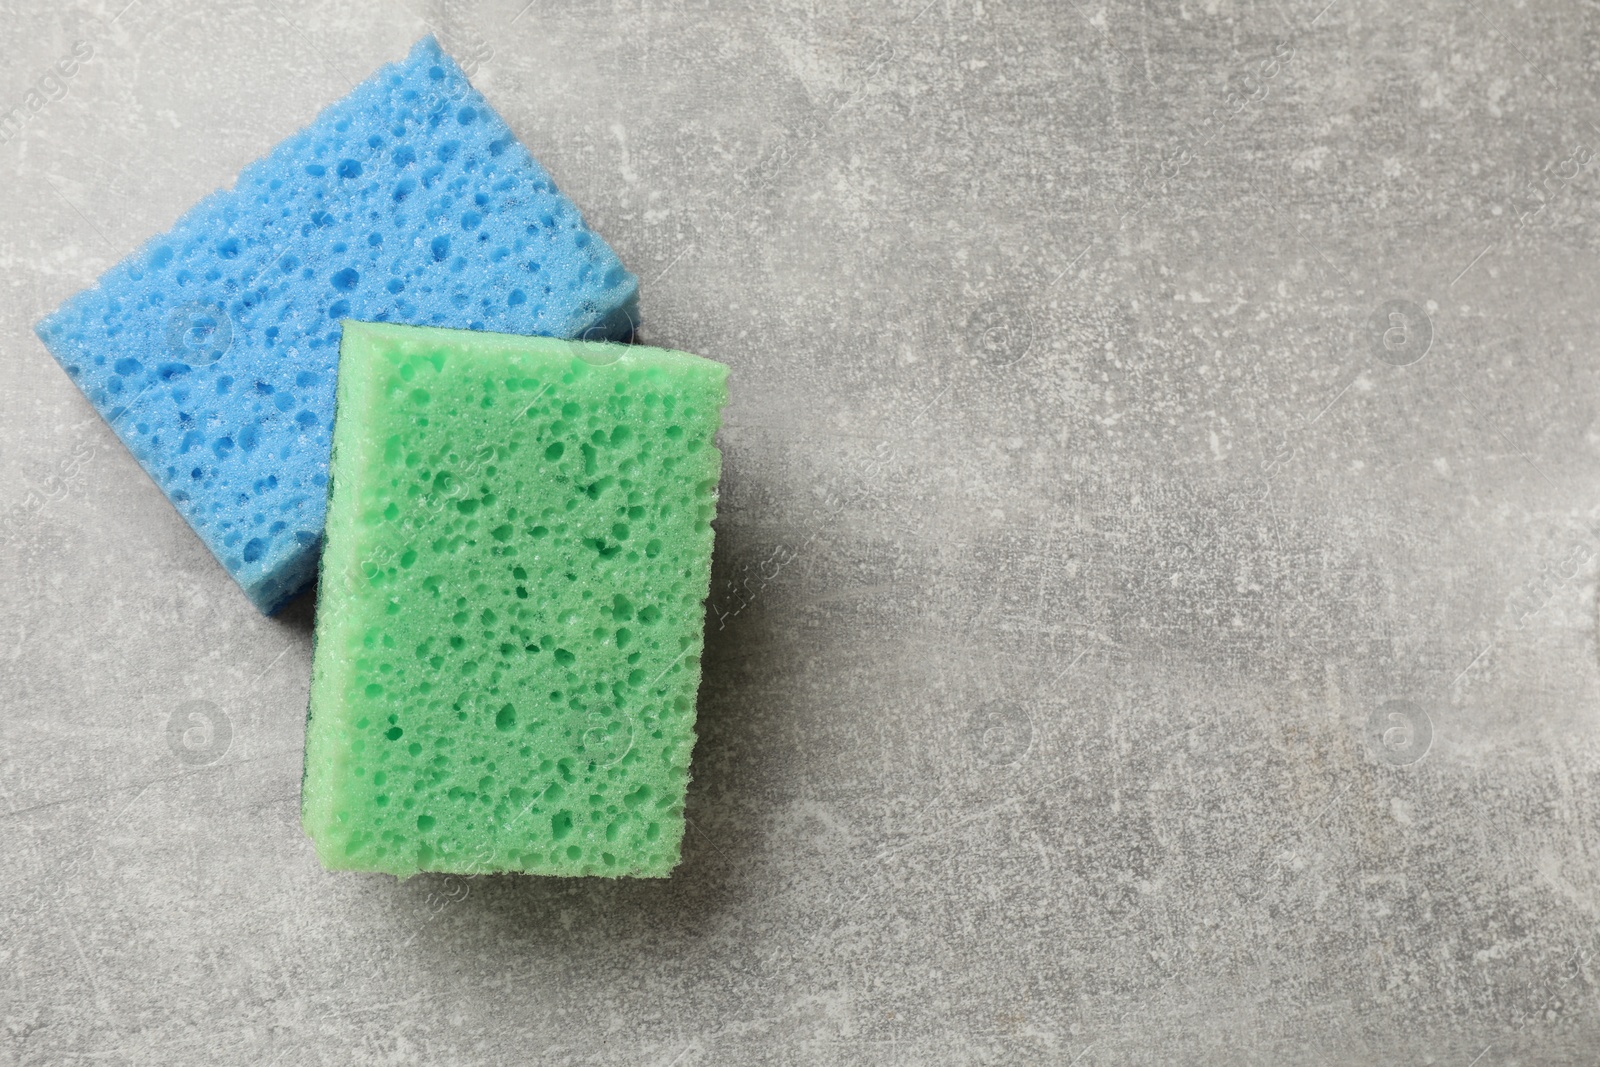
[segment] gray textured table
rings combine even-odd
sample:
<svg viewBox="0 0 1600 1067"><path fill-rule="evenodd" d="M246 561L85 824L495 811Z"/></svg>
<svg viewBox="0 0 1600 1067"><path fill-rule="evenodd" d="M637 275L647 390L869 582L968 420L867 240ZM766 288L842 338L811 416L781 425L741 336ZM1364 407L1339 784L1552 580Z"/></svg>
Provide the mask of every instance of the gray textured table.
<svg viewBox="0 0 1600 1067"><path fill-rule="evenodd" d="M196 0L29 2L0 10L4 105L29 112L1 146L4 386L0 393L0 682L3 686L0 1061L17 1063L1066 1064L1593 1064L1600 1055L1600 693L1594 585L1600 566L1598 9L1575 0L1028 2L430 4L278 0L224 9ZM667 882L331 875L320 869L296 821L312 604L259 618L29 332L38 318L431 27L643 281L647 339L722 359L734 369L713 596L684 863ZM94 51L69 79L49 72L80 40Z"/></svg>

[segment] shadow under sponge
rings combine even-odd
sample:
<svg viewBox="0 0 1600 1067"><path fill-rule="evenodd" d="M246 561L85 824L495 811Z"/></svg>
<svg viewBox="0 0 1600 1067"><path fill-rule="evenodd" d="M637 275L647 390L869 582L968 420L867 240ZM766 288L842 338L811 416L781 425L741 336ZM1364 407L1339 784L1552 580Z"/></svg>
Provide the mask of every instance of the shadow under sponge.
<svg viewBox="0 0 1600 1067"><path fill-rule="evenodd" d="M408 875L421 871L666 876L679 861L721 459L713 440L727 396L725 366L693 355L644 347L349 322L344 327L325 549L321 564L302 800L302 821L325 867Z"/></svg>
<svg viewBox="0 0 1600 1067"><path fill-rule="evenodd" d="M239 176L233 188L215 193L36 326L39 337L258 608L271 613L307 585L314 575L323 519L340 322L345 317L563 337L622 338L636 325L637 282L431 37L420 40L405 60L381 69Z"/></svg>

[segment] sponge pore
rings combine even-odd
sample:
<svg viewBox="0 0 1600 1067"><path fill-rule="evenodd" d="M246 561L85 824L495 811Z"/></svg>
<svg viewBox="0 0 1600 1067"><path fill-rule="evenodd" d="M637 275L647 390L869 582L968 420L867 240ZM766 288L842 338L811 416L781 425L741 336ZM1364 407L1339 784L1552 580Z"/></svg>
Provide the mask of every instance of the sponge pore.
<svg viewBox="0 0 1600 1067"><path fill-rule="evenodd" d="M351 322L344 329L328 520L319 591L303 790L303 822L325 866L406 875L422 871L665 876L678 862L700 666L720 455L712 441L726 397L726 367L695 356L649 348Z"/></svg>
<svg viewBox="0 0 1600 1067"><path fill-rule="evenodd" d="M340 320L347 317L565 337L616 338L632 332L637 312L637 282L430 36L240 174L233 188L213 195L35 327L39 337L260 610L275 611L313 578L324 514Z"/></svg>

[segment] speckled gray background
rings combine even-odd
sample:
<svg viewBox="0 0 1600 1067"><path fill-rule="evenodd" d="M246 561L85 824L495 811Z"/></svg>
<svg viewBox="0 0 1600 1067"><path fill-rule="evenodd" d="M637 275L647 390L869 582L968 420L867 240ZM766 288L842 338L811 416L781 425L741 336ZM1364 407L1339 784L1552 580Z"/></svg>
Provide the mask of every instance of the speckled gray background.
<svg viewBox="0 0 1600 1067"><path fill-rule="evenodd" d="M1600 568L1599 8L1580 0L965 1L388 3L29 0L0 7L0 110L42 104L0 148L0 506L0 812L8 842L0 868L0 1062L24 1064L1154 1064L1595 1064L1600 1053L1600 698L1594 589ZM296 822L312 606L259 618L31 335L30 324L431 27L642 280L647 339L724 360L734 369L710 628L684 864L667 883L325 874ZM69 80L44 80L78 40L95 52Z"/></svg>

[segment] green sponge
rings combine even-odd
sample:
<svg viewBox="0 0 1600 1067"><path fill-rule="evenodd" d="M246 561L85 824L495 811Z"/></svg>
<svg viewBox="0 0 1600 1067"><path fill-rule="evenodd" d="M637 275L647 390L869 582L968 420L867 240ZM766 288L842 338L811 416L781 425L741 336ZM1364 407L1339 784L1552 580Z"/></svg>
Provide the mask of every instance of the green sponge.
<svg viewBox="0 0 1600 1067"><path fill-rule="evenodd" d="M419 871L666 876L679 860L721 456L713 442L726 396L726 367L692 355L652 348L346 321L343 330L303 782L302 819L325 867L409 875Z"/></svg>

